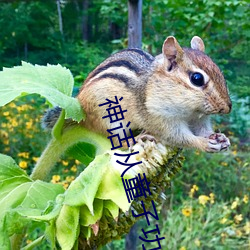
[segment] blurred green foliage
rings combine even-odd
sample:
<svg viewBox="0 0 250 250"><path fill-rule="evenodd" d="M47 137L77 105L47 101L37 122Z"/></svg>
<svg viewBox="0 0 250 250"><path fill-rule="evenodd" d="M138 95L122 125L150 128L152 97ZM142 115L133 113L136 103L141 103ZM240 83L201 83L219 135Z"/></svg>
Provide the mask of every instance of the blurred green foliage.
<svg viewBox="0 0 250 250"><path fill-rule="evenodd" d="M171 190L167 191L167 200L162 209L161 229L167 238L177 239L166 247L173 249L232 249L245 249L246 234L250 235L249 216L249 203L245 197L250 191L249 174L250 170L249 145L250 116L249 112L250 102L250 75L249 71L250 57L250 24L249 20L250 8L249 1L226 0L222 1L212 0L192 1L182 0L178 1L168 0L143 0L143 48L154 55L160 53L162 44L165 38L170 35L174 35L182 46L188 46L192 36L197 35L203 38L206 47L206 51L215 61L225 74L233 101L233 110L229 116L216 116L215 121L215 127L226 133L230 138L232 146L231 151L220 154L207 154L194 151L186 151L186 160L181 174L175 179ZM63 26L63 34L59 28L59 17L55 1L1 1L0 8L0 67L7 67L20 64L21 60L43 65L60 63L71 70L79 87L88 73L111 53L127 47L127 2L122 0L115 1L109 0L89 0L89 5L84 10L82 1L78 0L70 1L62 1L61 6ZM47 136L40 129L39 120L47 106L35 96L30 98L28 104L22 99L1 109L0 139L0 152L12 155L22 168L30 172L30 168L36 161L46 143ZM79 163L66 158L59 163L51 179L55 183L61 183L66 187L83 168ZM209 193L215 194L215 205L211 204L211 198L204 208L199 202L198 197L203 194L210 198ZM120 241L109 245L106 249L121 249L124 243ZM200 188L193 197L189 196L194 184ZM187 208L191 208L194 217L187 216ZM208 237L212 236L218 247L209 242ZM242 221L236 220L235 215L243 215ZM203 227L209 216L206 226L210 229L204 232ZM226 217L228 222L219 221ZM226 205L228 210L223 209ZM34 230L34 234L39 233Z"/></svg>
<svg viewBox="0 0 250 250"><path fill-rule="evenodd" d="M59 18L56 1L2 1L0 8L0 67L17 65L22 60L37 64L58 63L68 66L75 76L79 84L95 66L115 50L127 47L127 1L95 0L90 1L76 0L74 1L61 1L61 8L63 28L63 34L59 29ZM199 1L192 1L182 0L178 1L168 0L143 0L143 48L154 54L160 53L161 47L164 40L168 35L176 36L181 45L188 46L192 36L198 35L204 39L207 53L217 62L224 72L232 94L245 97L250 93L249 57L250 47L250 24L248 20L250 12L249 2L232 0L228 1L205 0ZM83 8L83 2L88 2L87 7Z"/></svg>

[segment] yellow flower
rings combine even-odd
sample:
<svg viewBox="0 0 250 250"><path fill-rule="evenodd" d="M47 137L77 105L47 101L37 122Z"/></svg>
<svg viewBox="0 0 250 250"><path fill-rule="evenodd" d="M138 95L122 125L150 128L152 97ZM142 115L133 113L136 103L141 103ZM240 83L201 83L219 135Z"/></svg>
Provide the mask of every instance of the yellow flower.
<svg viewBox="0 0 250 250"><path fill-rule="evenodd" d="M7 132L3 130L0 130L0 133L1 137L8 138L8 136L9 136Z"/></svg>
<svg viewBox="0 0 250 250"><path fill-rule="evenodd" d="M243 200L244 203L247 204L249 200L249 199L248 195L244 195Z"/></svg>
<svg viewBox="0 0 250 250"><path fill-rule="evenodd" d="M189 207L184 208L182 210L182 214L187 217L189 217L192 213L192 209Z"/></svg>
<svg viewBox="0 0 250 250"><path fill-rule="evenodd" d="M6 112L3 112L4 117L5 116L9 116L9 112L8 111L4 111Z"/></svg>
<svg viewBox="0 0 250 250"><path fill-rule="evenodd" d="M228 219L224 217L224 219L223 217L220 221L220 224L225 224L226 223Z"/></svg>
<svg viewBox="0 0 250 250"><path fill-rule="evenodd" d="M228 167L228 163L226 162L221 162L221 165L226 167L227 165Z"/></svg>
<svg viewBox="0 0 250 250"><path fill-rule="evenodd" d="M82 163L78 160L75 160L75 164L79 165L80 164Z"/></svg>
<svg viewBox="0 0 250 250"><path fill-rule="evenodd" d="M186 247L182 246L179 250L186 250Z"/></svg>
<svg viewBox="0 0 250 250"><path fill-rule="evenodd" d="M76 165L74 165L71 167L71 171L76 172L77 172L77 168Z"/></svg>
<svg viewBox="0 0 250 250"><path fill-rule="evenodd" d="M241 237L243 233L242 234L241 230L236 230L236 235L239 237Z"/></svg>
<svg viewBox="0 0 250 250"><path fill-rule="evenodd" d="M36 162L38 161L39 157L32 157L33 161Z"/></svg>
<svg viewBox="0 0 250 250"><path fill-rule="evenodd" d="M244 227L244 231L247 233L245 234L250 234L250 222L249 221L247 222L246 223Z"/></svg>
<svg viewBox="0 0 250 250"><path fill-rule="evenodd" d="M243 162L242 161L239 157L236 157L235 160L239 163Z"/></svg>
<svg viewBox="0 0 250 250"><path fill-rule="evenodd" d="M28 167L28 163L25 161L21 161L20 163L19 161L19 165L22 169L26 169Z"/></svg>
<svg viewBox="0 0 250 250"><path fill-rule="evenodd" d="M4 138L3 141L3 142L5 145L9 145L9 139L8 138Z"/></svg>
<svg viewBox="0 0 250 250"><path fill-rule="evenodd" d="M27 129L31 129L33 125L33 123L31 119L30 121L26 122L26 127Z"/></svg>
<svg viewBox="0 0 250 250"><path fill-rule="evenodd" d="M16 120L12 120L11 123L12 127L17 127L18 125L18 124Z"/></svg>
<svg viewBox="0 0 250 250"><path fill-rule="evenodd" d="M231 207L231 209L235 209L239 204L239 199L237 196L235 200L232 204Z"/></svg>
<svg viewBox="0 0 250 250"><path fill-rule="evenodd" d="M234 156L237 155L237 150L233 150L232 153Z"/></svg>
<svg viewBox="0 0 250 250"><path fill-rule="evenodd" d="M15 108L16 106L16 104L12 102L13 103L11 103L8 105L12 108Z"/></svg>
<svg viewBox="0 0 250 250"><path fill-rule="evenodd" d="M66 161L62 160L62 164L65 166L68 166L69 163Z"/></svg>
<svg viewBox="0 0 250 250"><path fill-rule="evenodd" d="M204 206L210 199L208 196L204 195L200 195L198 198L200 204L202 204Z"/></svg>
<svg viewBox="0 0 250 250"><path fill-rule="evenodd" d="M235 215L234 218L235 223L238 224L243 220L243 218L242 214L238 214L240 215Z"/></svg>
<svg viewBox="0 0 250 250"><path fill-rule="evenodd" d="M29 152L21 152L17 154L19 155L17 156L25 158L29 158Z"/></svg>
<svg viewBox="0 0 250 250"><path fill-rule="evenodd" d="M52 178L51 182L54 183L58 183L59 182L61 177L59 176L61 175L53 175Z"/></svg>
<svg viewBox="0 0 250 250"><path fill-rule="evenodd" d="M4 150L4 152L9 152L10 151L10 147L5 147Z"/></svg>
<svg viewBox="0 0 250 250"><path fill-rule="evenodd" d="M210 203L212 204L216 201L213 200L215 200L215 196L214 193L210 193L209 195L210 199Z"/></svg>
<svg viewBox="0 0 250 250"><path fill-rule="evenodd" d="M195 192L199 190L199 187L197 185L193 185L189 193L189 196L192 198Z"/></svg>
<svg viewBox="0 0 250 250"><path fill-rule="evenodd" d="M67 176L66 179L67 182L71 182L76 178L73 176Z"/></svg>
<svg viewBox="0 0 250 250"><path fill-rule="evenodd" d="M194 242L197 247L200 247L201 243L199 239L197 237L197 240L196 238Z"/></svg>
<svg viewBox="0 0 250 250"><path fill-rule="evenodd" d="M227 237L227 234L223 232L222 234L221 232L221 237L223 238Z"/></svg>

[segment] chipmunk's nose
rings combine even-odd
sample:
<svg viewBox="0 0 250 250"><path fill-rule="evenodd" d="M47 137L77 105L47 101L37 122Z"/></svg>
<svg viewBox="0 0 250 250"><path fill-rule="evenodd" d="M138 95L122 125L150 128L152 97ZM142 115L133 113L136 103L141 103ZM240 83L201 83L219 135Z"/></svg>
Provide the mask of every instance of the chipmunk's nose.
<svg viewBox="0 0 250 250"><path fill-rule="evenodd" d="M223 114L227 114L230 113L230 112L232 108L232 103L230 100L224 107L219 110L219 113Z"/></svg>

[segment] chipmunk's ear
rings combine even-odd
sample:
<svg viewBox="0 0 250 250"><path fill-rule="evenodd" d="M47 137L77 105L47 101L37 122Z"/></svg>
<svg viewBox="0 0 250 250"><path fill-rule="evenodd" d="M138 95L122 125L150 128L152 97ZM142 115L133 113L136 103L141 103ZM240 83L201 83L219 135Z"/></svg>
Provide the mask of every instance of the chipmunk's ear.
<svg viewBox="0 0 250 250"><path fill-rule="evenodd" d="M200 37L196 36L194 36L191 41L191 48L194 49L199 50L203 52L205 51L205 46L203 41Z"/></svg>
<svg viewBox="0 0 250 250"><path fill-rule="evenodd" d="M169 36L164 42L162 49L162 52L165 57L171 62L173 61L177 61L181 60L184 52L183 51L176 39L175 37L171 36Z"/></svg>

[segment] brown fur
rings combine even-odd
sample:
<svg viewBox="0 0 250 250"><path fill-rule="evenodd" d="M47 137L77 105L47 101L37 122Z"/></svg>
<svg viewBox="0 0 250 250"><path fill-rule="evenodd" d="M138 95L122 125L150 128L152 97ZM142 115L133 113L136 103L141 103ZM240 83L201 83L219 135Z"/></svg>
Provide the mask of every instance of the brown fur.
<svg viewBox="0 0 250 250"><path fill-rule="evenodd" d="M87 78L78 96L78 98L87 115L84 125L90 129L107 135L107 129L118 126L119 122L114 124L110 124L108 119L102 119L106 114L106 106L99 107L98 105L105 102L106 98L113 100L115 96L124 98L120 103L123 109L127 109L123 122L124 128L128 121L132 122L129 128L145 130L165 144L173 145L183 147L195 147L209 152L218 151L223 147L220 141L215 146L208 137L213 133L208 117L212 113L226 113L230 112L231 104L224 77L215 63L206 55L202 52L205 48L202 40L198 37L193 37L191 45L197 49L182 49L174 37L168 37L163 45L163 53L155 58L145 52L138 50L125 50L113 55L98 66ZM196 69L202 70L208 79L204 86L200 87L195 86L190 82L189 73Z"/></svg>

